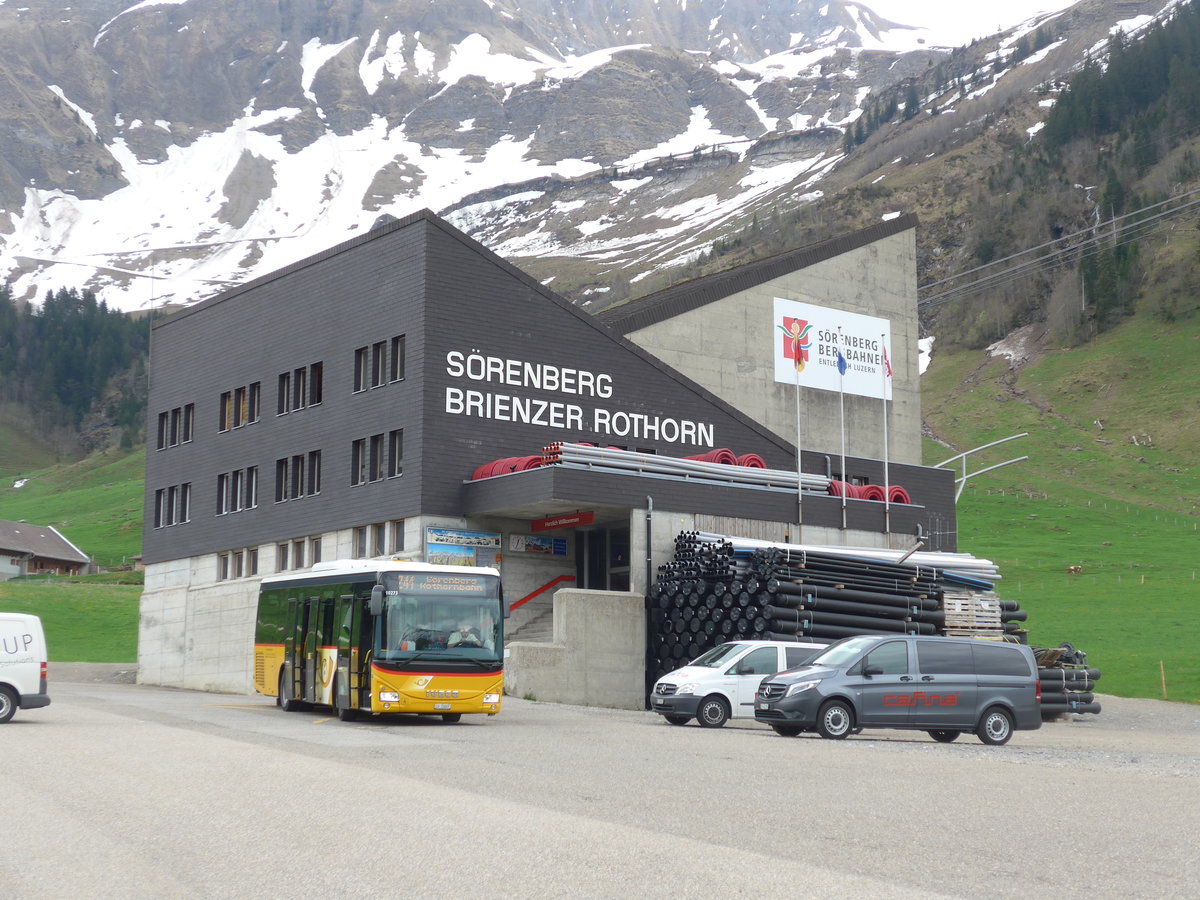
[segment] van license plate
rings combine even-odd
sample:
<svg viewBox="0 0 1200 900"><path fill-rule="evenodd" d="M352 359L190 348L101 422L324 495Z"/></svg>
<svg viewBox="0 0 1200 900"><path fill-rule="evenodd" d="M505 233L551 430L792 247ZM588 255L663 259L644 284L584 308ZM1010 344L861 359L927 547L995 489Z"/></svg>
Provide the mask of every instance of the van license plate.
<svg viewBox="0 0 1200 900"><path fill-rule="evenodd" d="M451 709L451 704L447 703L434 703L434 710L447 710Z"/></svg>

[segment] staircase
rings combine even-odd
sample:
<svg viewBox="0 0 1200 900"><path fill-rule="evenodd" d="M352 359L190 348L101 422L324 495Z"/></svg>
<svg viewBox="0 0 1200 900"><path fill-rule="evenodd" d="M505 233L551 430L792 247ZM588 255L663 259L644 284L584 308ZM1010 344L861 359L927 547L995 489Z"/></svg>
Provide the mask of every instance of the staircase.
<svg viewBox="0 0 1200 900"><path fill-rule="evenodd" d="M505 635L505 644L515 641L546 643L553 642L553 609L552 604L546 603L544 609L539 611L522 625Z"/></svg>

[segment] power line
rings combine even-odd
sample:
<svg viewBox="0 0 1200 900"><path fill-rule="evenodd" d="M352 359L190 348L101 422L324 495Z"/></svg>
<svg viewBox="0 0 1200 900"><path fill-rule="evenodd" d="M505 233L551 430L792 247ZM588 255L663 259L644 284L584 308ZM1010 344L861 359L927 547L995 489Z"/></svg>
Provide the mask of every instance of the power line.
<svg viewBox="0 0 1200 900"><path fill-rule="evenodd" d="M918 307L928 307L942 304L957 298L1004 285L1027 276L1051 263L1078 254L1080 261L1093 255L1105 246L1120 246L1140 239L1164 221L1200 205L1200 188L1140 208L1096 226L1026 249L997 260L922 286L918 290L923 291L983 272L989 272L964 284L950 288L919 300ZM994 271L998 267L1048 248L1054 248L1037 256ZM1064 247L1061 243L1086 236ZM1153 210L1159 210L1151 215L1145 215ZM1131 219L1135 221L1121 225Z"/></svg>

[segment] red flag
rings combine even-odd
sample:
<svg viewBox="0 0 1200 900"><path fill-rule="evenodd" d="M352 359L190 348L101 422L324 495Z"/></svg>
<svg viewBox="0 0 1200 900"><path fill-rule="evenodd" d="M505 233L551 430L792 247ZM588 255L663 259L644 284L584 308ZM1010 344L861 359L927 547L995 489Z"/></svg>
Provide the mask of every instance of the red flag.
<svg viewBox="0 0 1200 900"><path fill-rule="evenodd" d="M883 348L883 355L884 373L886 378L890 378L893 376L893 372L889 357L886 348Z"/></svg>

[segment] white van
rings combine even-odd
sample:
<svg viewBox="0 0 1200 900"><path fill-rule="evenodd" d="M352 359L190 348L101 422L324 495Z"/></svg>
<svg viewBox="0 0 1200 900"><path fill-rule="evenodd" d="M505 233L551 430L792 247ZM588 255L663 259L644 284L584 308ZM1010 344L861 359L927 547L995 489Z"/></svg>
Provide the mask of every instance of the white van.
<svg viewBox="0 0 1200 900"><path fill-rule="evenodd" d="M805 664L811 658L827 648L828 643L743 640L720 644L701 655L686 666L668 673L657 681L651 693L650 708L674 725L684 725L693 717L704 727L721 727L731 718L755 717L755 693L764 676Z"/></svg>
<svg viewBox="0 0 1200 900"><path fill-rule="evenodd" d="M0 725L12 719L17 708L30 709L44 707L51 703L47 691L47 650L41 621L36 615L0 612Z"/></svg>

